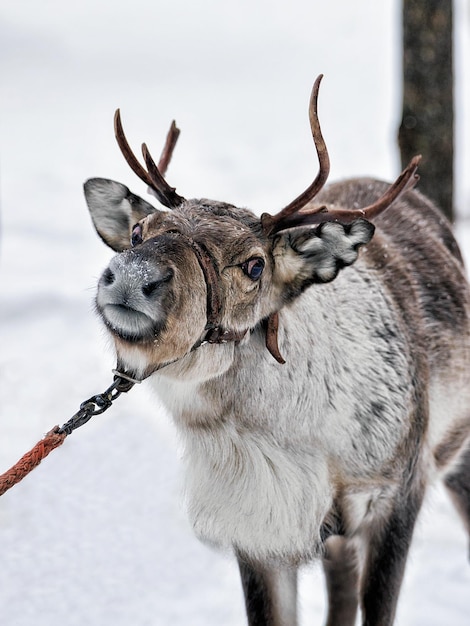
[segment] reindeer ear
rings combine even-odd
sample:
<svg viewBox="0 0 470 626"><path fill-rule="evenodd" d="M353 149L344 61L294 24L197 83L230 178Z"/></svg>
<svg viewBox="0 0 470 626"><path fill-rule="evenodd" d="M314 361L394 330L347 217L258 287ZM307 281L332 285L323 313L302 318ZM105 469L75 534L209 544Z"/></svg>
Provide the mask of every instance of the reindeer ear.
<svg viewBox="0 0 470 626"><path fill-rule="evenodd" d="M115 251L119 252L130 247L130 235L132 227L144 217L157 211L154 207L130 191L127 187L120 183L111 180L99 178L88 179L84 186L85 198L96 230L103 241Z"/></svg>
<svg viewBox="0 0 470 626"><path fill-rule="evenodd" d="M375 227L365 219L359 218L348 224L344 224L336 222L325 222L314 228L297 228L283 232L274 241L273 252L275 263L275 278L284 283L288 293L292 297L302 292L305 288L314 283L323 283L332 281L343 267L353 264L357 260L359 247L369 242L374 234Z"/></svg>

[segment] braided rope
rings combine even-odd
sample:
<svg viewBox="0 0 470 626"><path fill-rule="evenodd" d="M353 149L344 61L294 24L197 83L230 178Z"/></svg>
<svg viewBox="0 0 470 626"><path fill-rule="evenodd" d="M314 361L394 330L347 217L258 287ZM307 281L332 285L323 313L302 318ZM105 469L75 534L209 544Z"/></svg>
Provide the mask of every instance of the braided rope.
<svg viewBox="0 0 470 626"><path fill-rule="evenodd" d="M29 473L53 450L61 445L64 441L67 435L66 433L59 433L59 426L57 426L46 434L44 438L37 443L31 450L23 455L18 462L2 475L0 475L0 496L13 486L19 482Z"/></svg>

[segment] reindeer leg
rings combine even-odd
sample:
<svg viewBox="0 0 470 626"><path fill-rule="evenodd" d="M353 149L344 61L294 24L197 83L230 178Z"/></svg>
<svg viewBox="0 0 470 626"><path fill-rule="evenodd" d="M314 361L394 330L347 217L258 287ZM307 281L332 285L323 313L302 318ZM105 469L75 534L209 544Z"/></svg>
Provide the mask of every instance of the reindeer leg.
<svg viewBox="0 0 470 626"><path fill-rule="evenodd" d="M344 537L338 536L333 536L326 540L326 552L322 562L325 575L328 598L328 614L326 626L354 626L358 607L358 588L359 576L356 550L350 541Z"/></svg>
<svg viewBox="0 0 470 626"><path fill-rule="evenodd" d="M297 622L297 570L293 568L279 568L250 564L239 557L238 560L245 600L246 609L249 626L295 626Z"/></svg>
<svg viewBox="0 0 470 626"><path fill-rule="evenodd" d="M411 487L408 494L400 495L388 517L384 520L380 526L370 530L368 551L364 569L361 592L363 616L363 626L391 626L393 623L400 589L404 573L407 556L417 516L421 506L424 489Z"/></svg>
<svg viewBox="0 0 470 626"><path fill-rule="evenodd" d="M458 468L445 478L445 485L450 494L451 498L461 517L470 536L470 446L462 456Z"/></svg>

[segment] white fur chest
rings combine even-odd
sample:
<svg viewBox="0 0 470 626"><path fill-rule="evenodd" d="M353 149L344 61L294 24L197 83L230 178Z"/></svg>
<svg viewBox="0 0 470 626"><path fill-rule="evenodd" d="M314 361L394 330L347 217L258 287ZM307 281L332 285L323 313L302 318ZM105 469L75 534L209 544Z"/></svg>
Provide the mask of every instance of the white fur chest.
<svg viewBox="0 0 470 626"><path fill-rule="evenodd" d="M231 423L214 430L198 429L186 433L185 460L187 465L186 490L189 516L196 533L202 540L226 549L233 549L254 559L279 559L292 562L310 558L318 552L320 543L320 528L332 504L332 486L329 481L325 455L318 451L295 449L284 449L268 436L237 429Z"/></svg>
<svg viewBox="0 0 470 626"><path fill-rule="evenodd" d="M222 414L213 399L209 402L201 390L200 383L188 380L182 381L160 377L154 380L154 385L166 407L173 415L184 444L184 460L186 468L185 491L189 517L199 539L224 549L234 549L254 559L280 559L294 562L310 558L318 552L320 543L320 528L332 504L332 486L329 481L326 455L306 444L305 448L281 443L269 432L263 433Z"/></svg>

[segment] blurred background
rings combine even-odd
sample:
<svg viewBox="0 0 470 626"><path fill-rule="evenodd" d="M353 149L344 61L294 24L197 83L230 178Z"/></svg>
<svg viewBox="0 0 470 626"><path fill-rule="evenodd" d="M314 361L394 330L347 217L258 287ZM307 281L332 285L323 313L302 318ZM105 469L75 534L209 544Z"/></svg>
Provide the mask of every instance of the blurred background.
<svg viewBox="0 0 470 626"><path fill-rule="evenodd" d="M308 99L315 76L324 73L318 111L331 157L331 180L364 174L391 180L401 171L397 139L402 103L401 1L397 0L266 1L98 0L73 3L55 0L1 0L0 17L0 472L5 471L54 424L66 422L84 399L110 385L113 354L93 311L94 284L112 254L94 234L83 197L82 182L95 175L119 180L144 197L145 187L128 168L114 143L113 113L120 106L126 134L135 151L144 140L157 158L172 118L183 131L166 178L185 197L208 197L250 207L256 212L280 210L309 184L317 167L308 121ZM89 626L243 624L243 600L233 560L197 543L188 527L180 494L180 451L170 420L144 385L121 399L113 409L73 435L30 476L0 499L0 612L3 626ZM467 625L470 609L467 543L462 527L439 489L427 501L418 528L397 618L397 625ZM457 234L468 259L470 251L469 113L470 6L467 0L454 0L455 149L455 200ZM302 623L321 623L324 612L323 582L317 566L305 569L301 585Z"/></svg>

